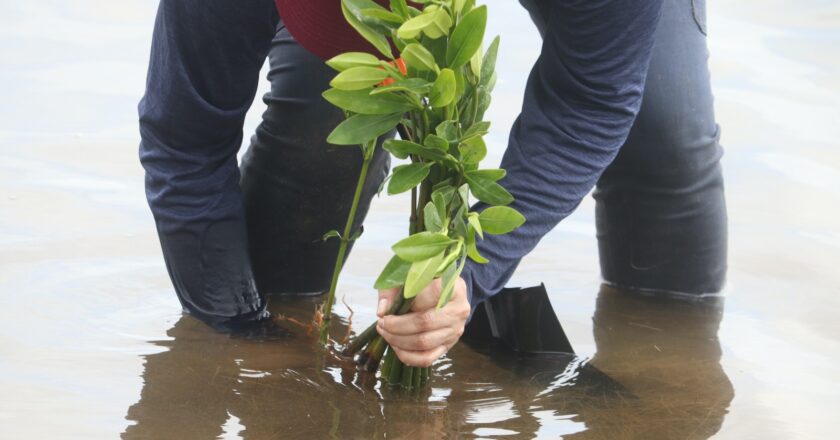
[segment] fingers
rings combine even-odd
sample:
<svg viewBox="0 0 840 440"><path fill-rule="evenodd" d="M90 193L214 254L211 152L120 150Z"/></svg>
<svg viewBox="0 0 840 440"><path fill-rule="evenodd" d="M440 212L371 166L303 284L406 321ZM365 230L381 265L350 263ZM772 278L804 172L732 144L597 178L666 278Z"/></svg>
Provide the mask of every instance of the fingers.
<svg viewBox="0 0 840 440"><path fill-rule="evenodd" d="M379 290L379 298L377 308L377 316L381 318L384 316L387 311L394 300L399 291L399 288L393 288L387 289Z"/></svg>
<svg viewBox="0 0 840 440"><path fill-rule="evenodd" d="M444 346L440 346L432 350L424 351L415 351L405 350L392 346L398 358L405 364L409 366L426 367L431 366L435 361L446 353L449 347Z"/></svg>
<svg viewBox="0 0 840 440"><path fill-rule="evenodd" d="M440 278L436 278L419 293L415 298L411 308L412 311L421 311L431 309L436 307L441 293L442 283Z"/></svg>
<svg viewBox="0 0 840 440"><path fill-rule="evenodd" d="M377 330L390 346L409 351L429 351L441 346L451 346L456 343L460 335L458 331L449 327L428 332L412 335L398 335L390 333L378 325Z"/></svg>

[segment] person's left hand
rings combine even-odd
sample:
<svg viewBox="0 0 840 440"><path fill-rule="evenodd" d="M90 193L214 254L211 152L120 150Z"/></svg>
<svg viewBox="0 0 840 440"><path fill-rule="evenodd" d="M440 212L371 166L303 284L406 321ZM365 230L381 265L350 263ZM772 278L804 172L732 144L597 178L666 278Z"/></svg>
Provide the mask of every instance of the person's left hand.
<svg viewBox="0 0 840 440"><path fill-rule="evenodd" d="M437 278L416 296L409 313L397 316L393 315L384 315L399 292L399 288L380 290L377 314L380 318L377 325L377 330L393 349L400 360L408 366L428 367L455 345L463 333L471 308L467 298L465 281L459 277L456 282L453 294L449 302L439 310L435 309L441 293L441 280Z"/></svg>

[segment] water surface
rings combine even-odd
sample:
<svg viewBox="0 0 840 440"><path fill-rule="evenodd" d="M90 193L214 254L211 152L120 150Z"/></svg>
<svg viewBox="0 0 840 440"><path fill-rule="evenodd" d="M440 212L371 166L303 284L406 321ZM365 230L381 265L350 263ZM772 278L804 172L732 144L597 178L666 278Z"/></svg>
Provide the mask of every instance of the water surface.
<svg viewBox="0 0 840 440"><path fill-rule="evenodd" d="M356 374L339 360L317 351L305 329L286 319L291 337L261 341L225 337L182 315L164 267L151 217L145 204L137 155L136 103L142 93L155 1L0 2L0 305L0 438L331 438L533 438L832 438L840 403L840 287L840 51L840 5L827 0L715 3L709 5L710 61L722 138L730 220L730 269L725 301L692 305L636 296L601 288L590 198L522 263L512 285L547 284L553 305L579 356L534 363L458 345L436 367L431 387L418 394L396 393ZM489 117L495 124L489 140L492 161L500 158L510 124L517 113L528 68L538 54L538 37L516 2L494 3L490 30L503 33L499 85ZM377 199L342 280L341 293L354 310L354 328L373 320L375 296L370 286L390 254L385 249L404 232L406 201L399 197ZM313 300L274 300L273 311L304 322L314 307ZM258 100L246 122L246 133L252 131L263 108ZM346 330L346 320L334 329L337 338Z"/></svg>

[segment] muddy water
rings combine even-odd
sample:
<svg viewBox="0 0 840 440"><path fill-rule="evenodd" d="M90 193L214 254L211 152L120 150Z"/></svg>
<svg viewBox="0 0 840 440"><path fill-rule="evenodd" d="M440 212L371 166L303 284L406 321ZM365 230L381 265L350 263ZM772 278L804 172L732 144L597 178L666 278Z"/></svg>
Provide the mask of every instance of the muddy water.
<svg viewBox="0 0 840 440"><path fill-rule="evenodd" d="M313 349L312 338L292 320L307 320L315 303L311 300L273 300L272 309L283 316L292 336L268 340L234 339L214 333L191 318L182 316L166 274L142 190L142 171L136 161L135 105L141 93L155 1L0 2L0 257L0 438L327 438L533 438L831 438L840 404L840 272L840 142L840 7L830 1L714 3L709 5L711 64L724 145L731 234L729 282L725 301L689 305L636 296L599 287L591 199L551 234L521 265L512 285L547 284L554 307L579 356L526 363L501 354L459 345L437 365L431 387L419 394L396 393L346 368L340 361ZM516 110L528 67L538 53L537 36L514 1L494 5L491 28L505 30L498 93L490 115L496 126L489 142L497 160ZM354 310L354 328L372 320L375 299L369 286L389 254L383 249L403 233L405 199L378 199L342 280L342 294ZM340 338L346 330L348 309L337 307L344 320L333 332ZM245 130L252 131L262 106L257 102Z"/></svg>

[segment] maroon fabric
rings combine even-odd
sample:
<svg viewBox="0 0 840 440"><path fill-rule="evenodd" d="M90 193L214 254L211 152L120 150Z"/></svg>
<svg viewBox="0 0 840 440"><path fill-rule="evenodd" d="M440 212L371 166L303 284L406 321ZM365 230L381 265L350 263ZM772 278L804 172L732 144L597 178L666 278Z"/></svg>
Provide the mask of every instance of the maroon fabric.
<svg viewBox="0 0 840 440"><path fill-rule="evenodd" d="M279 15L289 32L301 46L323 59L329 59L343 52L354 51L367 52L378 56L382 56L373 46L362 38L346 21L342 13L340 0L275 0ZM373 0L381 5L388 8L388 0Z"/></svg>

